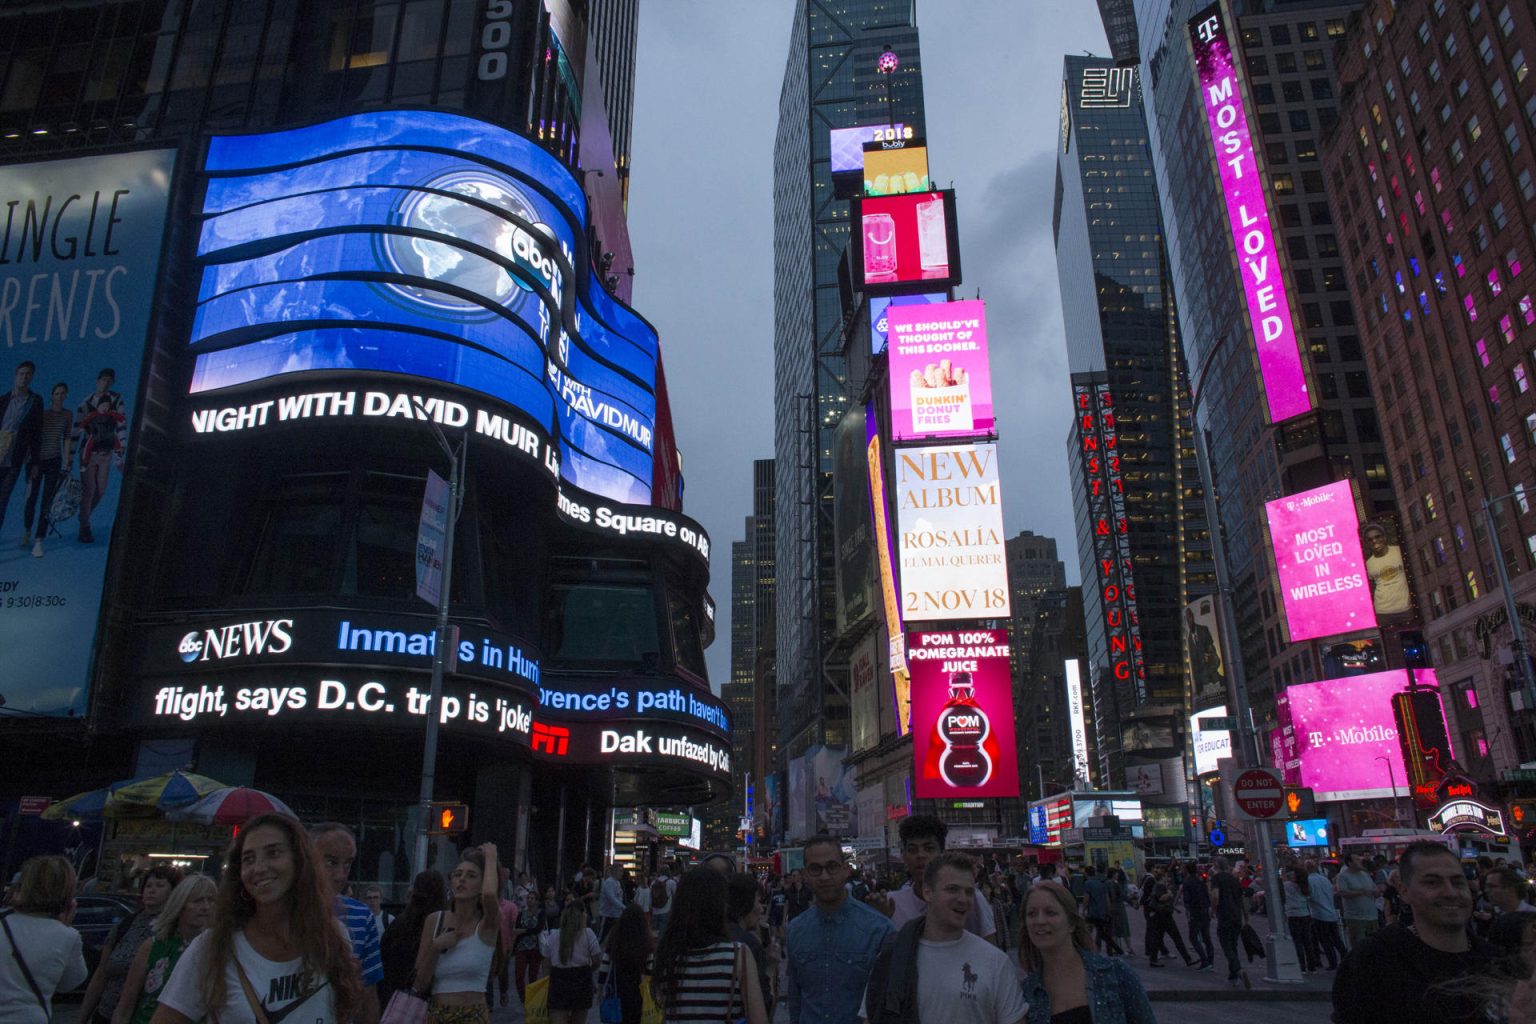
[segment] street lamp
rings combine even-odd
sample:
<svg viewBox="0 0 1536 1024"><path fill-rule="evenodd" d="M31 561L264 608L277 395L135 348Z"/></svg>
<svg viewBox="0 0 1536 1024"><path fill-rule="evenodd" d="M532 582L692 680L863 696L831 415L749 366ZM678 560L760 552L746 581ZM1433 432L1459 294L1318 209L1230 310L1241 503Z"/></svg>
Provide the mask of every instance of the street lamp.
<svg viewBox="0 0 1536 1024"><path fill-rule="evenodd" d="M1490 543L1493 549L1495 570L1500 585L1511 630L1510 652L1515 662L1521 685L1523 707L1527 710L1536 709L1536 677L1526 652L1526 646L1517 606L1498 539L1493 507L1496 503L1523 495L1524 491L1520 490L1493 498L1483 498L1482 507Z"/></svg>
<svg viewBox="0 0 1536 1024"><path fill-rule="evenodd" d="M1385 755L1379 755L1375 759L1386 764L1389 777L1389 785L1392 795L1393 820L1402 825L1398 807L1395 778L1390 757Z"/></svg>

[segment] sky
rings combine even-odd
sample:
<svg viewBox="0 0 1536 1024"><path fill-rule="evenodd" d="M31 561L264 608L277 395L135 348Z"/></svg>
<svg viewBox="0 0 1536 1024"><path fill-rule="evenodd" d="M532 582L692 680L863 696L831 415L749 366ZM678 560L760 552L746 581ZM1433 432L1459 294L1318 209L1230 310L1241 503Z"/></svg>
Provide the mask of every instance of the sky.
<svg viewBox="0 0 1536 1024"><path fill-rule="evenodd" d="M636 264L634 307L659 330L685 483L684 512L705 526L713 542L710 592L717 603L716 639L707 656L713 687L728 679L730 648L730 548L752 507L751 461L773 456L773 150L779 98L796 1L641 0L638 36L629 221ZM1066 455L1070 392L1051 227L1062 59L1067 54L1108 54L1096 4L1091 0L921 0L918 4L931 179L956 191L964 280L955 295L986 299L1006 531L1029 530L1055 538L1070 581L1078 578Z"/></svg>

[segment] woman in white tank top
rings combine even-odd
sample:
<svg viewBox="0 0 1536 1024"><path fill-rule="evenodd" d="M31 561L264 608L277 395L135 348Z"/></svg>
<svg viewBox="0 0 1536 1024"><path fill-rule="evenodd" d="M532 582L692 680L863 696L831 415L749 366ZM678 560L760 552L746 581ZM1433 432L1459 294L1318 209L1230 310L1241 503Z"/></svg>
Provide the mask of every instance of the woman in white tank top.
<svg viewBox="0 0 1536 1024"><path fill-rule="evenodd" d="M464 851L458 864L449 877L451 907L428 918L423 933L414 973L419 986L422 979L431 978L431 999L428 1015L429 1024L488 1024L490 1011L484 995L499 935L500 907L497 890L498 876L496 847L489 843Z"/></svg>

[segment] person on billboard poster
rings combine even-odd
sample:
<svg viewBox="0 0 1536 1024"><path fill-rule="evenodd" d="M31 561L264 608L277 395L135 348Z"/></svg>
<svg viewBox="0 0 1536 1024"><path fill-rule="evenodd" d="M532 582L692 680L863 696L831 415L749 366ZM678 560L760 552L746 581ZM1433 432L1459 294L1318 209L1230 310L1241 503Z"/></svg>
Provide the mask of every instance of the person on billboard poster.
<svg viewBox="0 0 1536 1024"><path fill-rule="evenodd" d="M1366 553L1365 564L1372 591L1374 611L1378 617L1403 617L1411 615L1413 608L1401 547L1393 542L1386 528L1379 521L1366 524L1362 532L1362 542Z"/></svg>
<svg viewBox="0 0 1536 1024"><path fill-rule="evenodd" d="M111 390L117 376L112 368L103 368L98 374L95 390L82 401L76 412L76 426L72 441L72 450L79 453L81 480L80 530L79 539L81 543L94 543L90 518L93 511L105 496L112 466L122 467L126 440L126 408L121 394Z"/></svg>
<svg viewBox="0 0 1536 1024"><path fill-rule="evenodd" d="M24 503L24 525L27 531L22 543L25 548L28 536L32 538L32 553L34 557L43 557L43 544L50 527L50 514L55 495L68 470L69 441L74 422L72 414L65 405L68 393L67 383L59 382L50 391L50 406L43 411L39 440L39 456L28 471L28 485ZM34 518L37 530L33 534Z"/></svg>
<svg viewBox="0 0 1536 1024"><path fill-rule="evenodd" d="M1225 680L1220 653L1211 627L1197 620L1193 606L1185 608L1185 636L1191 664L1192 680L1197 701L1225 692ZM1210 601L1201 602L1202 614L1210 608Z"/></svg>
<svg viewBox="0 0 1536 1024"><path fill-rule="evenodd" d="M0 396L0 525L3 525L6 510L16 485L37 461L43 412L41 400L29 387L37 368L31 360L17 364L11 390Z"/></svg>

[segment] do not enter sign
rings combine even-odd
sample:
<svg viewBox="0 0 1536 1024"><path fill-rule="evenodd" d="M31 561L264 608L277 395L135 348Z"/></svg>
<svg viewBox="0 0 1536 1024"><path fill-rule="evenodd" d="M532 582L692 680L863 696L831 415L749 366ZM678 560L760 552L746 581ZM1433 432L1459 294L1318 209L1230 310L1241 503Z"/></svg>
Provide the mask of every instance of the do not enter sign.
<svg viewBox="0 0 1536 1024"><path fill-rule="evenodd" d="M1234 804L1239 813L1253 819L1266 820L1279 816L1284 808L1284 788L1278 772L1263 768L1249 768L1233 773L1231 790Z"/></svg>

